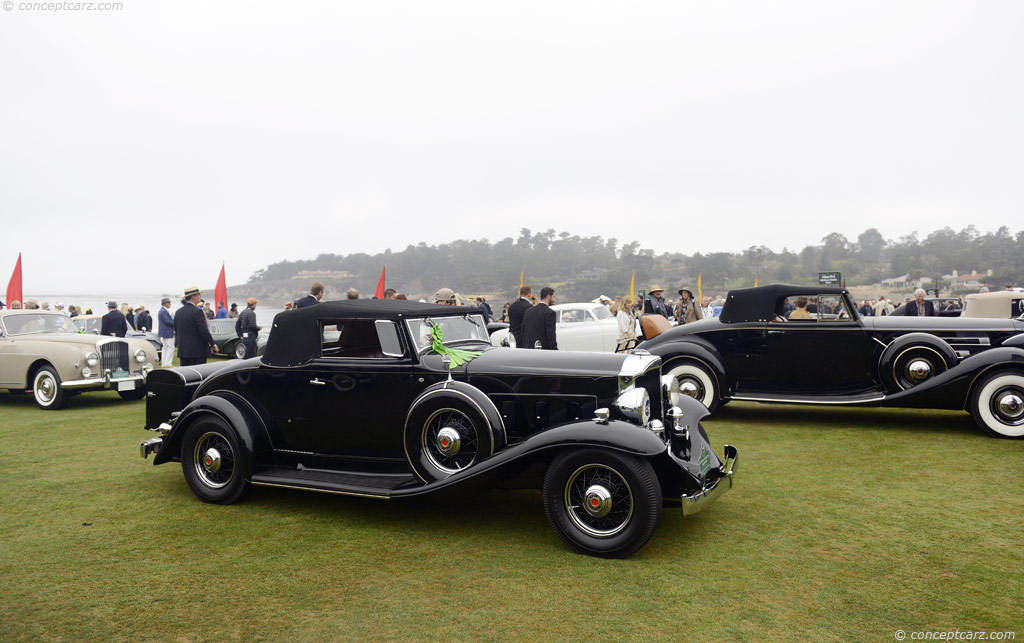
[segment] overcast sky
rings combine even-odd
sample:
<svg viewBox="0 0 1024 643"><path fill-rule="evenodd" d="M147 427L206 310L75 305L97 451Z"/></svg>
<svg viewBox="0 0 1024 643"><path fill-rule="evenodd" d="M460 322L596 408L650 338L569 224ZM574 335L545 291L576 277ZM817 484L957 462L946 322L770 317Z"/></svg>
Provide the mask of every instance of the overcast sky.
<svg viewBox="0 0 1024 643"><path fill-rule="evenodd" d="M739 251L752 245L798 249L836 230L851 238L873 226L889 239L943 227L1024 230L1024 63L1024 2L785 2L437 2L207 2L128 0L116 11L33 11L12 0L0 12L0 289L23 252L25 293L176 292L189 285L211 286L224 260L229 283L237 284L268 263L332 253L374 252L466 238L513 239L522 227L633 240L659 251Z"/></svg>

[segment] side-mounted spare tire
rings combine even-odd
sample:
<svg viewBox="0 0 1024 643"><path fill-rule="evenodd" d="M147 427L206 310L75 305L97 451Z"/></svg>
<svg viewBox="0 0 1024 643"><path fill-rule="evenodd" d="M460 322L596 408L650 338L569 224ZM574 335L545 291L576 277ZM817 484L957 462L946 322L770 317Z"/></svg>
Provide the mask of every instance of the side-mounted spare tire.
<svg viewBox="0 0 1024 643"><path fill-rule="evenodd" d="M411 405L407 415L404 432L404 450L411 470L426 483L444 479L485 459L504 446L506 437L503 421L493 402L480 390L464 382L446 381L427 388Z"/></svg>
<svg viewBox="0 0 1024 643"><path fill-rule="evenodd" d="M956 353L948 343L932 335L925 333L910 333L895 340L883 351L879 359L879 374L886 390L891 393L909 389L931 379L955 365L958 360Z"/></svg>

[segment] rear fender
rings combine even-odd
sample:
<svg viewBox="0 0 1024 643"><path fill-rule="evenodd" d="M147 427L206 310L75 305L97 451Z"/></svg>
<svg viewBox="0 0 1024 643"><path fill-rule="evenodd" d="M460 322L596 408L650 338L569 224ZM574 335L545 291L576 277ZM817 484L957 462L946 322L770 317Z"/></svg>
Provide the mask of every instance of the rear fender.
<svg viewBox="0 0 1024 643"><path fill-rule="evenodd" d="M652 347L650 352L661 357L663 362L663 371L670 369L670 363L680 358L685 358L701 362L712 370L718 385L719 397L724 397L726 390L726 372L725 365L718 352L712 344L703 338L691 336L682 341L667 343Z"/></svg>
<svg viewBox="0 0 1024 643"><path fill-rule="evenodd" d="M254 406L243 397L235 393L226 391L219 391L214 394L199 397L185 407L174 423L172 430L168 433L154 459L154 465L171 461L178 457L185 434L190 426L196 421L211 415L219 419L235 430L244 448L251 457L244 459L250 469L244 472L247 478L252 476L251 468L253 463L262 460L261 455L272 453L272 448L267 427Z"/></svg>

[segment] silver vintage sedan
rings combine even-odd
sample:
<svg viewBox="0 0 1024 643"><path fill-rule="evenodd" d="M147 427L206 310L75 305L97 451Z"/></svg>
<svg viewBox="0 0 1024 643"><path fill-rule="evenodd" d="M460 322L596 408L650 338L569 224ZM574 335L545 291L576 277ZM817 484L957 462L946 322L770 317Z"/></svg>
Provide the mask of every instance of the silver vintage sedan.
<svg viewBox="0 0 1024 643"><path fill-rule="evenodd" d="M73 392L110 389L116 390L123 399L140 399L145 396L146 375L157 367L156 350L144 339L104 337L79 332L70 319L61 313L33 310L2 310L0 314L0 387L15 391L31 389L36 403L42 409L52 410L64 408Z"/></svg>

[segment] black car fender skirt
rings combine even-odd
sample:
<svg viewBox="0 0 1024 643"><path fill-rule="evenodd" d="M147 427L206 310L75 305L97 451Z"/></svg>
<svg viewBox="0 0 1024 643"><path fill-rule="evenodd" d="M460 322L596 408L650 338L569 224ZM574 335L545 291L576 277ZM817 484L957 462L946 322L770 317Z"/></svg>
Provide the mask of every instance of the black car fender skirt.
<svg viewBox="0 0 1024 643"><path fill-rule="evenodd" d="M180 453L182 441L190 425L205 415L213 415L225 422L235 431L241 441L242 447L251 455L244 460L251 464L255 454L271 448L267 430L254 408L242 397L233 393L221 391L217 393L196 398L179 415L154 460L154 465L170 461ZM246 478L251 476L252 471L244 471Z"/></svg>
<svg viewBox="0 0 1024 643"><path fill-rule="evenodd" d="M887 391L896 392L909 389L957 365L958 358L955 352L949 344L936 336L926 333L910 333L897 338L884 349L879 359L878 373ZM915 365L921 365L921 370L915 370Z"/></svg>

